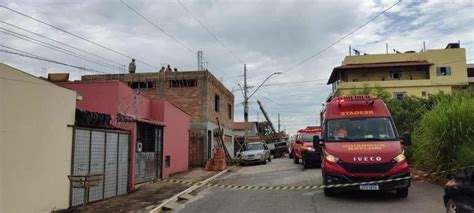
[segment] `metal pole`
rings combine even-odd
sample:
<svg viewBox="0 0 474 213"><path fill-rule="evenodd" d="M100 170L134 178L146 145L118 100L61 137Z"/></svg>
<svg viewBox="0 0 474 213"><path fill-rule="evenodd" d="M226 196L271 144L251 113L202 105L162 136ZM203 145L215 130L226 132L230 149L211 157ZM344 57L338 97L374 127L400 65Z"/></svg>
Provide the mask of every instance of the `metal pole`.
<svg viewBox="0 0 474 213"><path fill-rule="evenodd" d="M278 133L280 133L280 126L281 128L280 120L281 122L280 117L280 113L278 113Z"/></svg>
<svg viewBox="0 0 474 213"><path fill-rule="evenodd" d="M245 125L244 129L245 133L244 140L244 146L248 141L248 105L247 88L247 75L246 64L244 64L244 125Z"/></svg>

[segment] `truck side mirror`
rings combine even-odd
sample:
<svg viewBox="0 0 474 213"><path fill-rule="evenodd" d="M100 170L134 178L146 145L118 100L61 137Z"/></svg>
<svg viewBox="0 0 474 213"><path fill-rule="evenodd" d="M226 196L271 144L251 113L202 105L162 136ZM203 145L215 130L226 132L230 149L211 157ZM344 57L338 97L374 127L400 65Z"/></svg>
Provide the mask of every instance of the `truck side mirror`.
<svg viewBox="0 0 474 213"><path fill-rule="evenodd" d="M313 136L313 146L314 148L319 147L324 144L323 140L320 139L318 135L314 135L316 136Z"/></svg>
<svg viewBox="0 0 474 213"><path fill-rule="evenodd" d="M410 146L412 144L411 139L411 134L407 132L403 134L402 140L402 144L405 146Z"/></svg>

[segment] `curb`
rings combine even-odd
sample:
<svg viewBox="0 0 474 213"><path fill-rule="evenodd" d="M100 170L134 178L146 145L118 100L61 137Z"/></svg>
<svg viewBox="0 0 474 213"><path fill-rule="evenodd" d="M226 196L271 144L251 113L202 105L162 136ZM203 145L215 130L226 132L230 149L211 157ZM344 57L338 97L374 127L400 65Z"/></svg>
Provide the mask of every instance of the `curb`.
<svg viewBox="0 0 474 213"><path fill-rule="evenodd" d="M188 194L204 186L210 182L211 181L221 176L226 173L231 169L235 168L237 166L232 166L222 171L207 179L197 183L197 184L192 186L181 192L162 202L161 204L154 208L149 211L149 213L156 213L161 212L161 209L166 205L171 202L174 202L178 200L180 196L185 195L183 194Z"/></svg>

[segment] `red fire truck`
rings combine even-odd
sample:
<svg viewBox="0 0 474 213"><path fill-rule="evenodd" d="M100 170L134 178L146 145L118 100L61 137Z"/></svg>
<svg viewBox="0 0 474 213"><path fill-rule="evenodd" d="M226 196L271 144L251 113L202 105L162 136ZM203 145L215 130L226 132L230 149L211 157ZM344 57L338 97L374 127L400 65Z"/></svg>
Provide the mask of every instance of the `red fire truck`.
<svg viewBox="0 0 474 213"><path fill-rule="evenodd" d="M295 164L298 164L300 159L301 159L304 168L308 168L311 166L318 166L321 162L321 152L318 146L314 147L313 144L313 139L315 135L321 137L321 128L318 126L309 126L304 129L299 130L296 136L295 141L292 147L291 153Z"/></svg>
<svg viewBox="0 0 474 213"><path fill-rule="evenodd" d="M406 133L400 139L390 113L384 102L375 96L362 96L344 96L336 97L329 101L321 114L322 128L322 137L315 136L313 142L322 149L322 160L321 167L324 184L362 183L370 181L387 180L397 178L410 177L409 166L404 155L404 147L411 144L410 134ZM405 180L381 183L377 184L361 184L347 188L359 190L395 190L398 197L407 197L410 180ZM346 188L325 188L323 193L327 196L333 196L337 190L348 189Z"/></svg>

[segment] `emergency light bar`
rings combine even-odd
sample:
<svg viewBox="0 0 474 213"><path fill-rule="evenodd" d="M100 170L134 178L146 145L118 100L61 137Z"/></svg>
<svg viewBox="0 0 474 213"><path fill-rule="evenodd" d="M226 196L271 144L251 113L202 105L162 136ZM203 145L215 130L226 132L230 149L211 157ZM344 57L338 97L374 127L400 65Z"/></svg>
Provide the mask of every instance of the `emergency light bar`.
<svg viewBox="0 0 474 213"><path fill-rule="evenodd" d="M347 102L356 102L365 101L366 104L373 106L375 100L378 100L379 98L375 96L365 95L356 95L352 96L342 96L336 97L335 101L337 102L339 107L341 107L342 103Z"/></svg>

